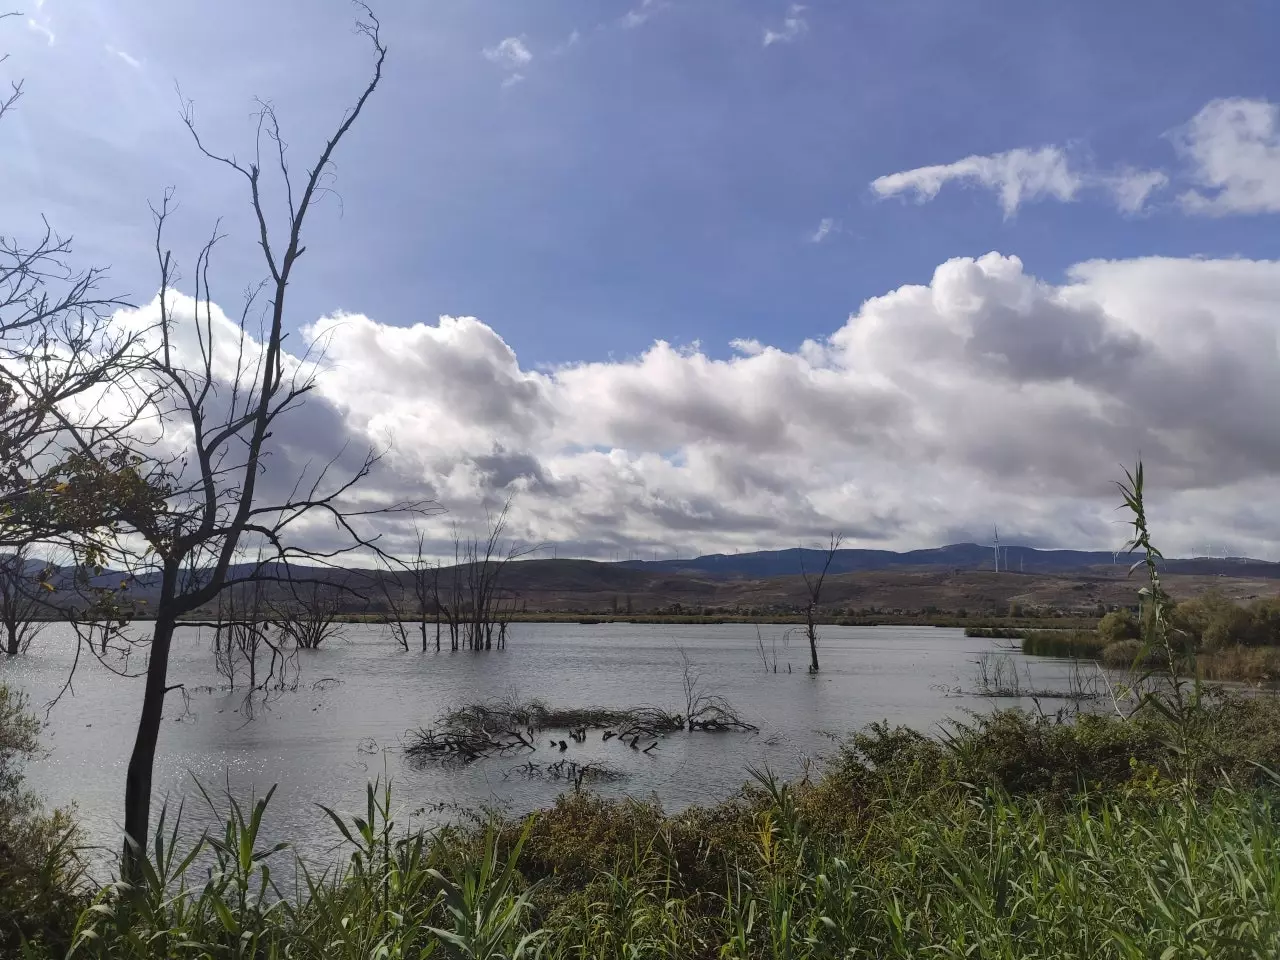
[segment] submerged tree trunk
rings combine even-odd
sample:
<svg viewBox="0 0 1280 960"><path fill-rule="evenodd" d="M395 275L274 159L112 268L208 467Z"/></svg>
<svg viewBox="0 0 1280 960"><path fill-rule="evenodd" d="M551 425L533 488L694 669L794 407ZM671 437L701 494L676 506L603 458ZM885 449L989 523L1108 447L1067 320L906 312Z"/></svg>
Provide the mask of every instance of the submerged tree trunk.
<svg viewBox="0 0 1280 960"><path fill-rule="evenodd" d="M815 673L819 672L819 664L816 646L817 642L816 613L813 605L809 605L807 612L807 619L806 623L807 633L811 656L811 661L809 669L811 673Z"/></svg>
<svg viewBox="0 0 1280 960"><path fill-rule="evenodd" d="M167 667L175 623L172 616L155 621L141 714L135 743L128 767L125 790L125 826L126 845L123 857L122 879L135 884L143 881L141 863L147 859L147 842L154 762L167 685Z"/></svg>

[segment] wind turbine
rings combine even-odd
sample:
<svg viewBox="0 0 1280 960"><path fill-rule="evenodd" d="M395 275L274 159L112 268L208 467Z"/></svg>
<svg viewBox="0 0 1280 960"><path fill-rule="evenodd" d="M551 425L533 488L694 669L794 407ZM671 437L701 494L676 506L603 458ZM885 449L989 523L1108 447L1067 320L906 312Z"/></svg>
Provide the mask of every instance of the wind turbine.
<svg viewBox="0 0 1280 960"><path fill-rule="evenodd" d="M994 526L994 548L995 570L998 573L1000 569L1000 550L998 534L998 526Z"/></svg>

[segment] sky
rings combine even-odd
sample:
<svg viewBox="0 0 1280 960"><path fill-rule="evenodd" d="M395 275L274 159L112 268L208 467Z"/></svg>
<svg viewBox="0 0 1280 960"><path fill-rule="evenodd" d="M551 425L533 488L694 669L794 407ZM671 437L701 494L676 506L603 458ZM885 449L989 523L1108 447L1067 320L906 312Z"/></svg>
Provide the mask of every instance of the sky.
<svg viewBox="0 0 1280 960"><path fill-rule="evenodd" d="M855 546L910 548L989 538L1038 546L1114 548L1125 540L1113 482L1141 455L1147 466L1157 538L1172 553L1280 557L1280 251L1280 75L1269 42L1280 33L1280 7L1250 3L815 0L804 5L746 0L386 0L375 5L389 50L385 80L338 153L329 193L306 226L307 250L288 300L293 349L318 336L326 347L314 405L278 438L293 464L342 446L390 445L367 496L429 495L447 509L432 524L471 527L511 496L513 533L569 556L668 556L814 543L836 528ZM0 80L24 80L24 97L0 128L0 230L22 237L46 218L145 315L158 284L150 202L172 187L179 207L165 240L186 265L220 220L212 297L233 317L244 289L264 273L242 181L199 155L180 119L187 100L205 142L243 158L253 150L255 97L277 109L295 171L305 168L363 83L371 62L345 0L186 1L29 0L20 16L0 21Z"/></svg>

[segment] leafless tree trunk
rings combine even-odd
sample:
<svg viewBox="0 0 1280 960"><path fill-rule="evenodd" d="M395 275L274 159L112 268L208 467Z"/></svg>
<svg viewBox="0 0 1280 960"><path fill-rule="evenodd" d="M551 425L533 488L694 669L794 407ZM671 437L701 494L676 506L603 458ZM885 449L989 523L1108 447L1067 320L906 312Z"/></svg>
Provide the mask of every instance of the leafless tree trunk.
<svg viewBox="0 0 1280 960"><path fill-rule="evenodd" d="M28 548L20 547L12 553L0 557L0 624L4 631L4 651L10 657L26 652L32 642L45 626L45 618L51 611L42 598L42 594L48 595L43 586L47 578L37 570L33 570Z"/></svg>
<svg viewBox="0 0 1280 960"><path fill-rule="evenodd" d="M503 576L509 563L534 551L537 547L505 539L511 505L508 500L498 515L489 517L485 538L473 537L462 542L455 531L455 553L461 552L461 572L466 631L465 644L474 650L493 649L495 627L498 632L499 647L505 646L505 622L507 615L505 608L515 599L503 592L502 585ZM455 565L455 583L459 566Z"/></svg>
<svg viewBox="0 0 1280 960"><path fill-rule="evenodd" d="M280 644L272 642L269 633L272 625L267 621L263 582L256 581L227 590L218 596L214 636L215 665L219 673L227 679L230 689L234 690L241 673L245 674L249 697L267 687L275 678L279 666L275 652ZM271 650L272 654L266 675L259 681L259 662L265 648Z"/></svg>
<svg viewBox="0 0 1280 960"><path fill-rule="evenodd" d="M409 628L404 616L405 594L399 583L399 578L394 564L388 563L385 570L379 570L376 576L379 590L382 595L389 628L396 643L407 653L409 646Z"/></svg>
<svg viewBox="0 0 1280 960"><path fill-rule="evenodd" d="M325 564L353 548L380 553L373 537L357 529L362 519L395 511L416 512L422 505L402 504L372 510L354 505L349 492L374 468L379 456L370 451L359 468L340 480L331 478L334 462L273 487L290 491L278 498L258 494L264 476L273 476L270 439L280 418L299 405L314 385L313 369L285 354L286 310L295 268L304 251L303 226L313 205L323 193L335 151L380 83L386 52L375 16L361 4L364 17L357 27L372 47L374 63L369 79L299 184L294 182L276 115L268 102L259 109L257 148L248 161L215 153L201 141L189 102L183 118L201 154L243 178L256 220L258 242L268 277L249 297L233 334L215 322L209 283L210 261L220 237L216 231L197 256L193 275L196 347L183 349L175 331L184 322L174 292L176 266L162 239L173 207L169 195L156 210L156 253L160 269L159 322L139 376L149 400L152 426L187 442L181 452L140 456L135 446L125 448L146 489L160 495L128 502L118 515L116 556L159 575L140 718L126 777L122 877L136 883L147 852L154 760L166 693L171 689L168 672L173 633L180 618L211 603L224 590L265 578L292 582L291 561ZM297 546L292 537L303 518L323 513L348 539L348 545L321 553ZM279 199L286 216L276 224L264 196L262 147L277 169L278 187L266 192ZM253 303L263 287L268 291L262 331L252 335L247 327ZM96 465L103 461L100 449L80 444L76 452ZM214 356L234 358L234 370L215 369ZM266 557L247 565L241 559L248 550L264 550Z"/></svg>
<svg viewBox="0 0 1280 960"><path fill-rule="evenodd" d="M422 653L428 650L428 613L433 607L435 647L437 653L441 649L441 613L438 594L439 563L432 564L425 555L425 534L419 532L417 539L416 553L412 561L411 576L411 584L415 606L414 611L419 629Z"/></svg>
<svg viewBox="0 0 1280 960"><path fill-rule="evenodd" d="M304 586L294 583L290 584L292 595L290 599L277 605L271 615L271 621L278 627L285 642L301 650L314 650L340 635L340 625L338 618L341 611L337 588L313 582Z"/></svg>
<svg viewBox="0 0 1280 960"><path fill-rule="evenodd" d="M451 651L460 650L463 607L461 584L461 567L462 545L460 536L455 529L453 541L456 562L448 569L448 577L442 593L441 575L442 571L438 563L433 567L431 577L431 601L435 610L437 651L440 649L440 623L443 618L450 635Z"/></svg>
<svg viewBox="0 0 1280 960"><path fill-rule="evenodd" d="M811 654L810 673L819 673L819 663L817 651L818 634L817 627L818 611L824 582L835 556L843 541L843 534L832 532L821 568L818 572L812 573L805 569L803 549L799 552L802 574L807 592L806 615L806 634Z"/></svg>

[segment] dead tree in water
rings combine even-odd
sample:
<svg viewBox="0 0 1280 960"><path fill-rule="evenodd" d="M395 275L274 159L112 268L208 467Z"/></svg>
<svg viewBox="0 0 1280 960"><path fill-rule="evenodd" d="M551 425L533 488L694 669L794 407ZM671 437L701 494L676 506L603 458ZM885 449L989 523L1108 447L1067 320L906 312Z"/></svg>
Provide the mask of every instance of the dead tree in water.
<svg viewBox="0 0 1280 960"><path fill-rule="evenodd" d="M462 545L462 569L464 642L471 650L493 649L496 629L499 649L505 646L507 624L514 609L514 596L502 590L502 579L508 563L532 552L536 548L513 541L504 541L511 505L509 499L499 514L489 519L487 535L483 540L474 536Z"/></svg>
<svg viewBox="0 0 1280 960"><path fill-rule="evenodd" d="M508 563L532 552L535 547L505 538L511 504L509 500L498 515L489 518L486 536L466 538L455 528L453 539L454 563L449 568L430 568L419 562L421 597L428 598L436 619L437 650L442 622L448 628L452 649L488 650L505 646L507 628L517 600L516 595L503 589L503 579Z"/></svg>
<svg viewBox="0 0 1280 960"><path fill-rule="evenodd" d="M288 644L300 650L316 650L326 641L339 637L341 633L339 618L341 608L337 588L314 582L301 587L297 583L291 584L292 599L275 606L271 618Z"/></svg>
<svg viewBox="0 0 1280 960"><path fill-rule="evenodd" d="M811 573L805 569L803 549L799 552L802 576L806 587L807 597L805 616L806 635L809 643L811 658L809 673L816 673L820 670L817 652L817 618L823 584L836 554L843 541L843 535L832 531L820 571Z"/></svg>
<svg viewBox="0 0 1280 960"><path fill-rule="evenodd" d="M418 532L416 553L411 563L411 587L414 604L414 612L419 628L422 652L427 652L429 644L428 614L430 611L434 624L434 641L436 653L441 650L441 609L436 595L438 590L439 563L432 564L425 556L425 534Z"/></svg>
<svg viewBox="0 0 1280 960"><path fill-rule="evenodd" d="M260 652L270 648L272 655L267 677L275 676L279 644L271 642L268 633L272 626L267 621L262 581L256 581L218 595L213 640L216 670L227 680L230 690L235 691L239 679L243 676L250 694L259 688L258 672Z"/></svg>
<svg viewBox="0 0 1280 960"><path fill-rule="evenodd" d="M385 571L378 574L376 579L382 597L393 639L403 650L408 651L411 635L416 632L420 639L422 652L428 652L433 632L430 625L434 623L434 639L436 652L441 649L441 626L444 607L448 606L439 595L439 564L428 559L425 533L418 531L415 555L407 560L388 558ZM402 576L408 576L408 588L403 585Z"/></svg>
<svg viewBox="0 0 1280 960"><path fill-rule="evenodd" d="M4 652L11 657L26 652L32 642L45 626L45 622L39 618L49 611L42 599L44 578L29 568L31 562L26 547L21 547L13 553L0 557L0 626L4 631Z"/></svg>
<svg viewBox="0 0 1280 960"><path fill-rule="evenodd" d="M434 612L435 624L436 650L440 651L442 622L448 630L450 638L450 649L455 652L461 647L460 626L460 612L462 608L461 567L462 545L460 535L455 531L453 540L454 548L454 563L445 572L438 562L430 569L430 580L431 604ZM425 579L422 588L426 589Z"/></svg>
<svg viewBox="0 0 1280 960"><path fill-rule="evenodd" d="M407 652L409 645L409 624L405 618L405 593L400 584L395 562L388 559L385 571L380 569L375 577L378 587L383 599L383 608L387 616L387 624L396 643Z"/></svg>

